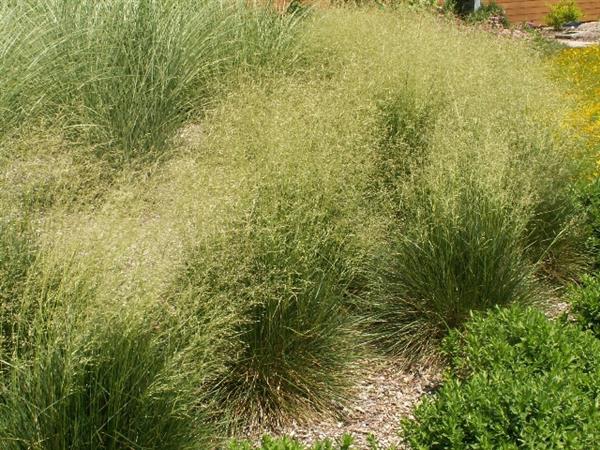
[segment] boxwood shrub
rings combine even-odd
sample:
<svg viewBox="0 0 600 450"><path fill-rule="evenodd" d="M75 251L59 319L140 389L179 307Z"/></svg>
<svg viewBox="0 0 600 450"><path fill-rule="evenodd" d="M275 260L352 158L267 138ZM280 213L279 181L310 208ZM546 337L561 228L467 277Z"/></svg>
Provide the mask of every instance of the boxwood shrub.
<svg viewBox="0 0 600 450"><path fill-rule="evenodd" d="M571 288L569 292L569 299L572 305L572 312L576 321L582 329L591 331L597 338L600 338L600 279L597 274L596 276L584 275L581 280L581 283Z"/></svg>
<svg viewBox="0 0 600 450"><path fill-rule="evenodd" d="M425 399L416 409L413 420L405 420L402 424L404 437L414 449L564 448L575 449L594 448L600 440L600 345L600 341L569 324L549 321L542 313L519 306L474 317L461 334L455 330L445 341L445 351L450 362L444 383L436 394Z"/></svg>

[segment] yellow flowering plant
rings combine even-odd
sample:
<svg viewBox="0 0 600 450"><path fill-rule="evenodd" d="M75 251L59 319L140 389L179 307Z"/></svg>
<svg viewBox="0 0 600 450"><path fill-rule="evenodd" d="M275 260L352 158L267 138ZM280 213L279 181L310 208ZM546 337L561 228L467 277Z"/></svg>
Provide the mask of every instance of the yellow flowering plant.
<svg viewBox="0 0 600 450"><path fill-rule="evenodd" d="M567 125L573 128L577 134L586 140L588 147L596 159L596 165L595 176L600 176L600 46L591 46L583 49L576 48L564 50L554 59L554 64L560 78L566 80L569 87L568 95L575 100L577 106L569 116Z"/></svg>

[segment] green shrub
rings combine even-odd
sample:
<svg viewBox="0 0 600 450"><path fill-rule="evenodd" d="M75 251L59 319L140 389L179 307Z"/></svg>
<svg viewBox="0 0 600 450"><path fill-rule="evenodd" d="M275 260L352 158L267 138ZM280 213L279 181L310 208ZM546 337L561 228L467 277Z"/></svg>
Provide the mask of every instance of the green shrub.
<svg viewBox="0 0 600 450"><path fill-rule="evenodd" d="M509 27L509 22L504 9L493 1L482 5L479 9L468 14L466 18L467 22L472 23L487 22L493 17L500 19L500 23L505 27Z"/></svg>
<svg viewBox="0 0 600 450"><path fill-rule="evenodd" d="M578 324L585 330L590 330L595 336L600 338L600 281L597 275L593 276L588 275L584 275L579 285L572 286L568 293L569 300L572 306L572 312Z"/></svg>
<svg viewBox="0 0 600 450"><path fill-rule="evenodd" d="M404 435L414 449L439 448L565 448L582 449L594 447L600 438L600 432L597 426L600 414L597 404L600 393L597 381L600 374L600 341L570 325L551 322L540 313L531 309L512 308L474 317L463 333L455 332L447 339L445 347L450 361L450 369L440 390L417 406L414 420L405 420L402 425Z"/></svg>
<svg viewBox="0 0 600 450"><path fill-rule="evenodd" d="M600 268L600 178L595 178L592 182L583 184L579 191L579 198L585 213L586 223L588 230L588 250L594 257L594 264L596 269Z"/></svg>
<svg viewBox="0 0 600 450"><path fill-rule="evenodd" d="M468 15L469 13L473 11L474 7L474 0L449 0L444 2L444 8L447 10L459 15L464 16Z"/></svg>
<svg viewBox="0 0 600 450"><path fill-rule="evenodd" d="M279 438L275 439L269 436L264 436L258 447L246 441L235 441L230 443L229 450L251 450L255 449L260 450L350 450L355 449L353 436L345 433L337 442L327 439L317 442L310 446L304 445L294 439L287 437ZM373 435L367 437L368 450L383 450ZM396 447L389 447L389 450L394 450Z"/></svg>
<svg viewBox="0 0 600 450"><path fill-rule="evenodd" d="M556 30L560 30L564 24L579 21L583 16L583 12L578 6L575 0L561 0L556 3L550 5L550 13L546 16L545 21L548 26L552 26Z"/></svg>

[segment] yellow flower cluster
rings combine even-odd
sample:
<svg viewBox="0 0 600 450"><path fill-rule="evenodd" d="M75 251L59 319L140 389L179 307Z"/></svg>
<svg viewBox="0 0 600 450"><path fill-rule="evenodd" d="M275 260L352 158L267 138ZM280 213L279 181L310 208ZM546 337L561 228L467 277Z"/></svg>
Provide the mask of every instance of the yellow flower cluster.
<svg viewBox="0 0 600 450"><path fill-rule="evenodd" d="M568 125L573 127L589 144L591 150L596 154L597 168L596 175L600 175L600 46L593 46L581 49L570 49L562 51L553 61L560 77L564 78L570 87L568 95L574 97L578 106L569 117Z"/></svg>

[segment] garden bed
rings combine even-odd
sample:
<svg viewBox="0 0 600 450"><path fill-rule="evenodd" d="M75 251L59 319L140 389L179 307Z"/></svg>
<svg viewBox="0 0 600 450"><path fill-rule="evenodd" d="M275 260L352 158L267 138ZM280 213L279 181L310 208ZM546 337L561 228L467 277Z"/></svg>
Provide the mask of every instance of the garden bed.
<svg viewBox="0 0 600 450"><path fill-rule="evenodd" d="M594 56L593 49L562 52L560 71L548 71L548 59L525 42L502 38L413 5L342 7L280 11L226 2L111 0L106 2L49 0L45 2L12 2L0 5L0 337L0 447L6 450L83 448L182 449L236 448L232 438L251 438L240 448L251 448L264 432L293 435L306 444L352 431L359 447L411 443L416 449L438 434L446 449L468 443L546 440L548 431L526 421L496 429L484 405L487 393L511 392L510 370L526 379L540 362L582 357L568 346L569 335L580 349L596 345L568 323L550 322L530 307L566 302L564 293L589 268L598 245L597 188L593 183L596 115L572 116L582 92L594 99L596 72L580 59ZM572 312L594 330L594 284L590 280ZM570 430L584 430L592 413L576 418L566 409L561 445L578 443ZM587 408L590 404L589 377L572 377L582 382L563 385ZM527 396L543 385L544 377L532 379L519 398L493 401L527 410ZM513 364L546 336L557 345L534 354L524 368ZM503 375L503 391L493 392L482 372ZM302 445L279 441L264 448L297 448ZM441 375L443 364L451 361L454 373ZM566 98L564 77L576 87ZM503 356L502 361L476 359L481 355ZM545 367L542 375L559 378L559 373ZM456 380L473 387L466 394ZM550 392L550 410L559 392ZM495 351L517 343L513 350Z"/></svg>

